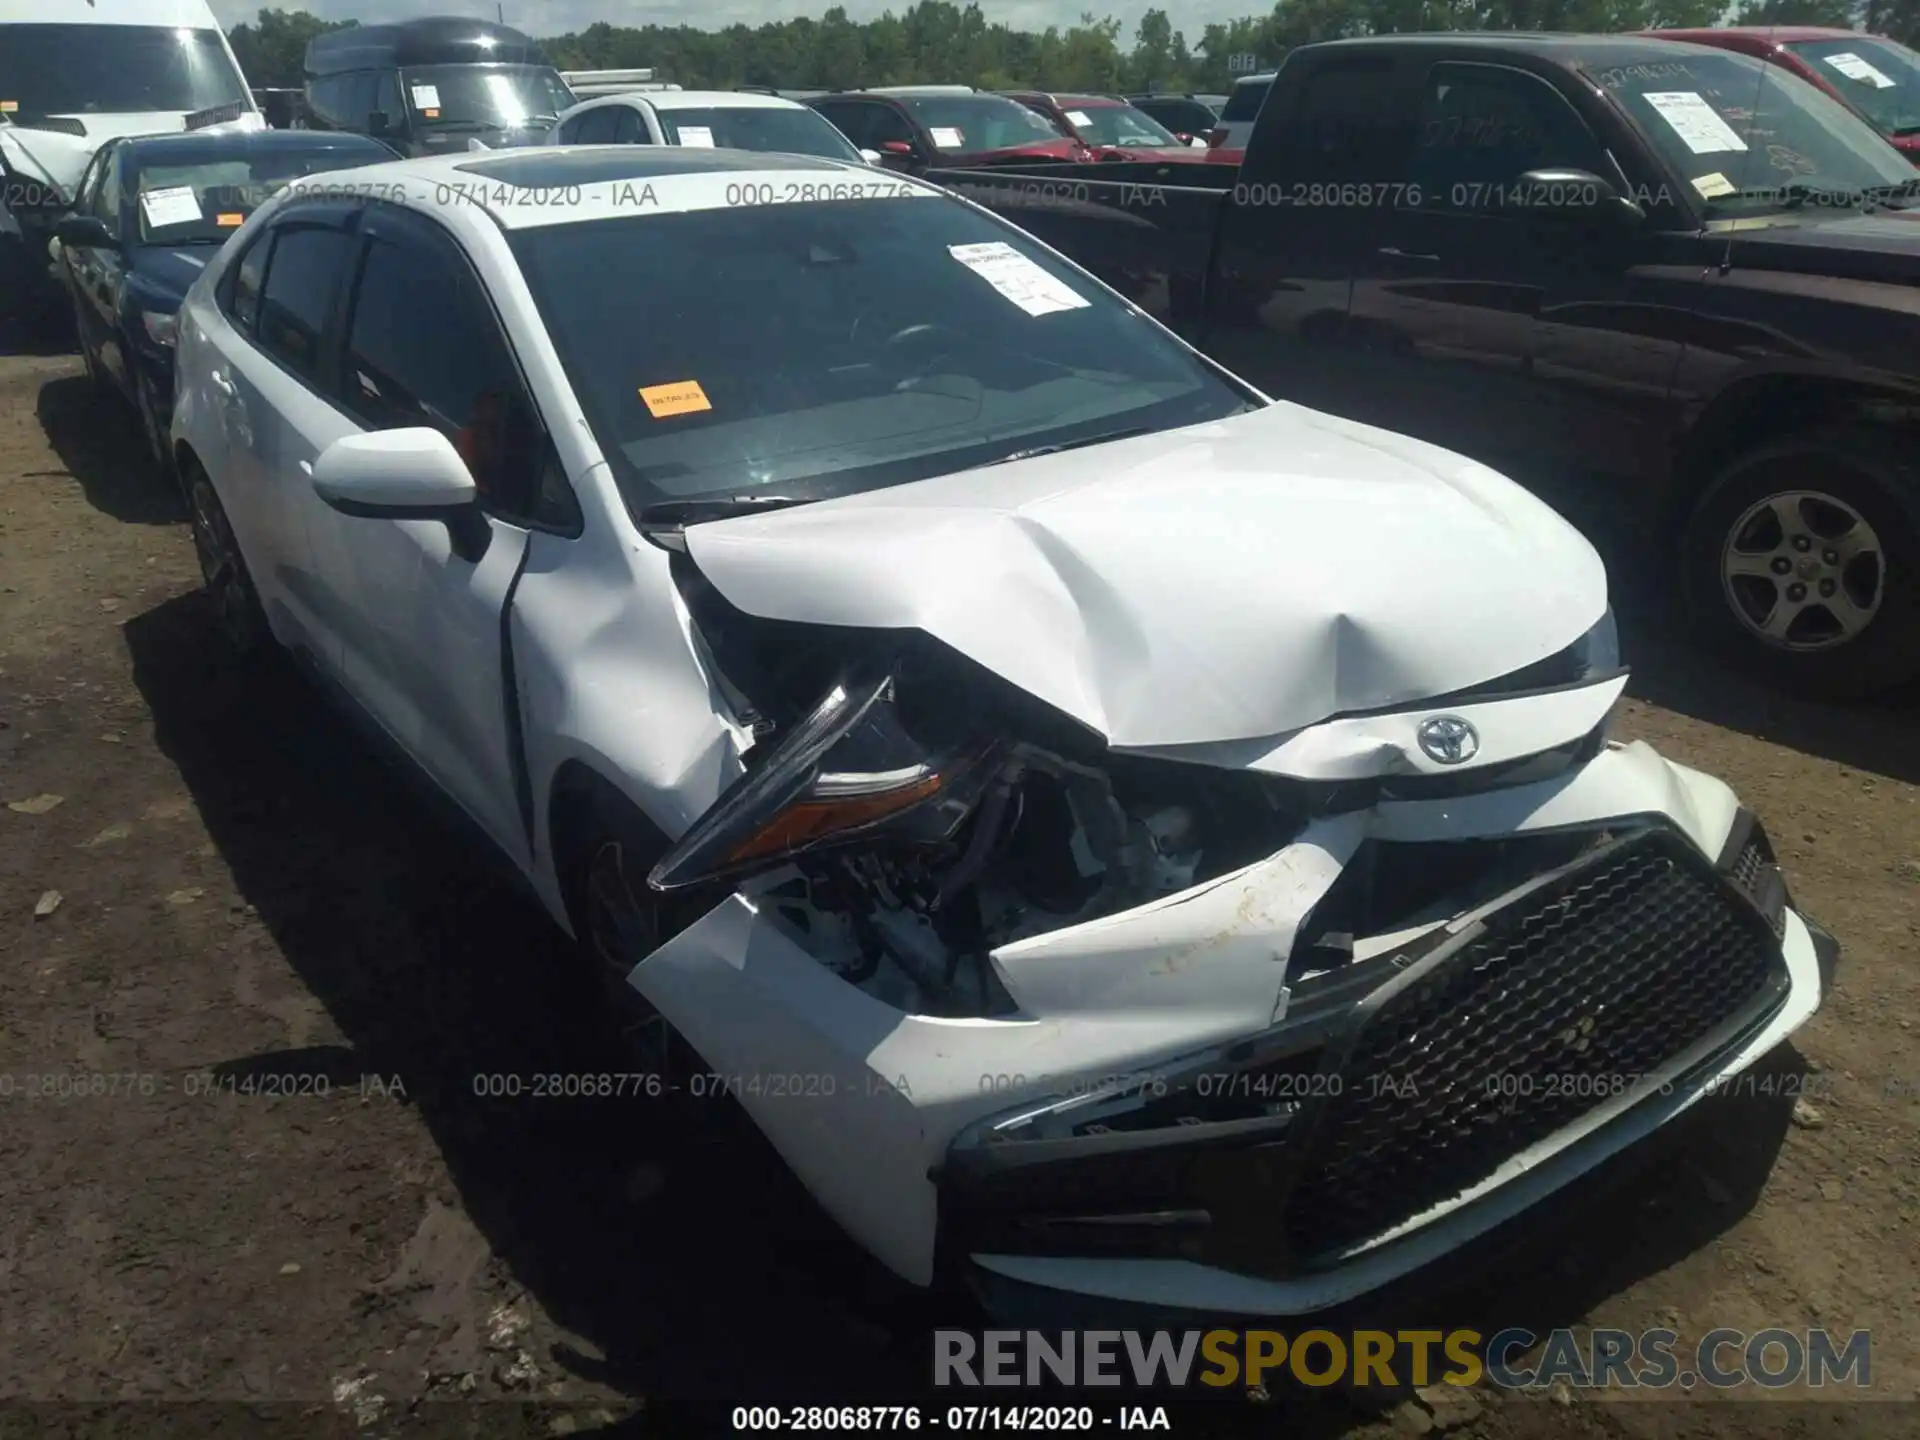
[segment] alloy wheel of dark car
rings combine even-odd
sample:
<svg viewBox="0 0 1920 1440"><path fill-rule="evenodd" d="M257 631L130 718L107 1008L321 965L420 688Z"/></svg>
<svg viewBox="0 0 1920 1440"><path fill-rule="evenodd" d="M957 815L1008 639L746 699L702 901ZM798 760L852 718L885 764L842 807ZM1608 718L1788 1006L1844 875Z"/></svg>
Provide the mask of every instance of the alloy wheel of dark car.
<svg viewBox="0 0 1920 1440"><path fill-rule="evenodd" d="M196 475L189 489L192 535L205 587L214 603L220 627L235 651L244 657L258 651L270 635L262 607L226 515L206 475Z"/></svg>
<svg viewBox="0 0 1920 1440"><path fill-rule="evenodd" d="M1853 697L1884 691L1920 675L1920 541L1908 507L1920 493L1920 478L1892 437L1863 427L1823 429L1769 443L1735 460L1711 483L1685 529L1682 566L1689 607L1712 647L1788 690L1811 697Z"/></svg>

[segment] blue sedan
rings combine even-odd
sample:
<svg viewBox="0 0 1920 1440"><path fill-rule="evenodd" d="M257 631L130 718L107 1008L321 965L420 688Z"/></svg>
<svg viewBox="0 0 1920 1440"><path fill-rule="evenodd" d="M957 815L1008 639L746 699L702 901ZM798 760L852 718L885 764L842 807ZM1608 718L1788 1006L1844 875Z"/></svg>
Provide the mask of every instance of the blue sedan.
<svg viewBox="0 0 1920 1440"><path fill-rule="evenodd" d="M150 452L163 474L172 474L168 443L173 387L173 327L180 302L210 256L261 202L283 186L306 175L392 160L395 154L379 142L360 135L301 131L205 132L115 139L102 147L81 179L72 210L55 229L58 266L73 302L80 351L90 380L102 390L118 390L137 408Z"/></svg>

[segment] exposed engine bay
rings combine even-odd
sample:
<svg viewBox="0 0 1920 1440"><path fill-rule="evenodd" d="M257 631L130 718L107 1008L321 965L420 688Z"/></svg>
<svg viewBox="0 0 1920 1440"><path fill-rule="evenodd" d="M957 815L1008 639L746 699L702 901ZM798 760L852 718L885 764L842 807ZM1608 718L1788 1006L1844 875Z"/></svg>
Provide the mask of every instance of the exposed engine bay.
<svg viewBox="0 0 1920 1440"><path fill-rule="evenodd" d="M1267 858L1286 846L1315 816L1371 803L1368 787L1324 785L1113 751L1094 733L924 636L793 624L748 616L726 602L682 553L674 556L675 575L706 665L752 739L745 776L664 858L652 877L658 889L735 888L781 918L833 972L898 1010L932 1016L1002 1017L1017 1010L987 958L998 947L1139 907ZM1486 842L1408 863L1368 846L1301 937L1288 969L1290 983L1366 958L1395 943L1607 837L1603 832L1561 844Z"/></svg>

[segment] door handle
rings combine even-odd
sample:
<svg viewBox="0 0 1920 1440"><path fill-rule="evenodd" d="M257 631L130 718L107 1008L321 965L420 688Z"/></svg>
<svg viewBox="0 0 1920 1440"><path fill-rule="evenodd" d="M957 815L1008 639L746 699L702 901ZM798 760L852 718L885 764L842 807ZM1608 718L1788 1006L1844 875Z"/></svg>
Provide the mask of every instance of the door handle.
<svg viewBox="0 0 1920 1440"><path fill-rule="evenodd" d="M1441 257L1436 254L1404 251L1396 247L1387 246L1377 250L1377 256L1392 259L1436 264L1441 262Z"/></svg>

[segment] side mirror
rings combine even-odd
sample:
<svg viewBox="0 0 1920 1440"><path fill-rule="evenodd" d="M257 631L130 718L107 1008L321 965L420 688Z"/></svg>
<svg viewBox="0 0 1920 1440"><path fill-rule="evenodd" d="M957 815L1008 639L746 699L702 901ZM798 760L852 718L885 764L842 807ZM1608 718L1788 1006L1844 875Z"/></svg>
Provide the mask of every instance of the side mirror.
<svg viewBox="0 0 1920 1440"><path fill-rule="evenodd" d="M870 165L880 165L884 159L880 153L871 149L861 148L859 152L863 160Z"/></svg>
<svg viewBox="0 0 1920 1440"><path fill-rule="evenodd" d="M465 461L442 432L424 426L348 435L330 444L314 461L311 484L321 499L338 513L361 518L400 520L440 520L447 525L455 553L473 562L483 554L491 531L478 505L478 490Z"/></svg>
<svg viewBox="0 0 1920 1440"><path fill-rule="evenodd" d="M1518 177L1515 184L1526 197L1529 210L1538 216L1579 221L1613 221L1637 223L1645 220L1645 212L1636 202L1620 195L1611 183L1597 174L1582 169L1554 167L1528 171Z"/></svg>
<svg viewBox="0 0 1920 1440"><path fill-rule="evenodd" d="M898 140L881 141L880 150L887 155L903 157L911 157L914 153L914 147L910 142Z"/></svg>
<svg viewBox="0 0 1920 1440"><path fill-rule="evenodd" d="M368 113L366 124L368 135L376 138L384 135L389 131L390 118L384 110L375 110Z"/></svg>
<svg viewBox="0 0 1920 1440"><path fill-rule="evenodd" d="M119 249L119 242L107 225L96 216L70 214L57 221L54 236L64 249L83 249L88 248Z"/></svg>

